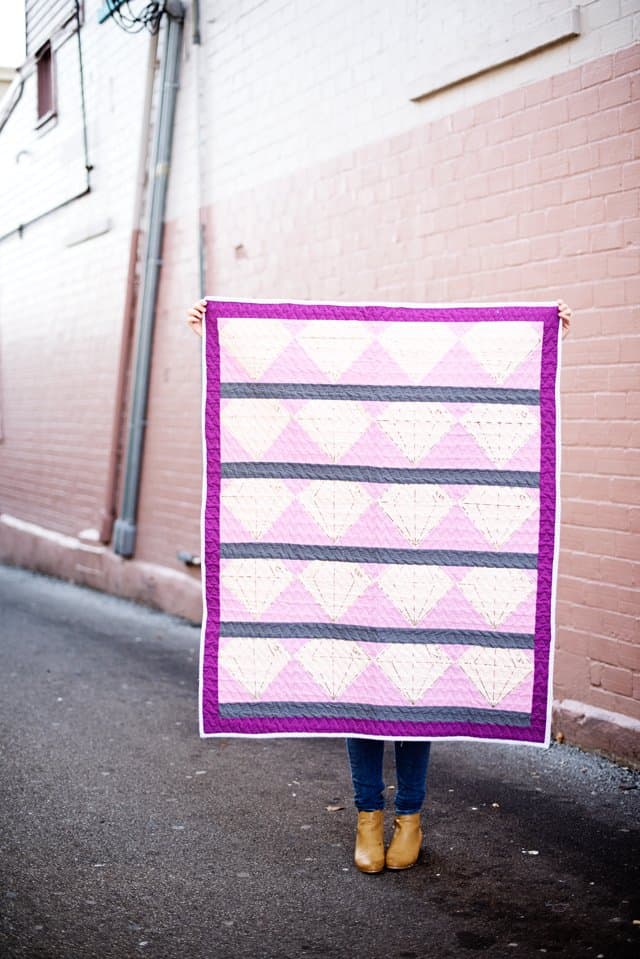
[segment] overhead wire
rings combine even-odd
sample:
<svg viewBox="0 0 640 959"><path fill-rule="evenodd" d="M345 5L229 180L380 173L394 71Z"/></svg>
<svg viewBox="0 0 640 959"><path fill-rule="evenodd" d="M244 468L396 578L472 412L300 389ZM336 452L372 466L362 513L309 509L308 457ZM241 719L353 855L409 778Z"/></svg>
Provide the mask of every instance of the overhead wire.
<svg viewBox="0 0 640 959"><path fill-rule="evenodd" d="M157 2L153 0L149 2L136 14L131 7L131 0L125 1L112 10L112 20L122 29L128 33L134 34L146 29L153 35L159 31L161 21L167 2Z"/></svg>

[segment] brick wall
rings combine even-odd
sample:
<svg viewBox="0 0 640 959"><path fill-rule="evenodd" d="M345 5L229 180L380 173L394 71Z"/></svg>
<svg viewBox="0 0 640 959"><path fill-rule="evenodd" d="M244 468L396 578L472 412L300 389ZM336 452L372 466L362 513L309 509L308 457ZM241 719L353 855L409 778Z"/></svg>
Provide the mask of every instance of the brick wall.
<svg viewBox="0 0 640 959"><path fill-rule="evenodd" d="M309 3L218 0L203 7L202 48L191 46L189 18L185 30L145 445L136 558L120 562L107 546L88 553L75 538L83 529L99 527L104 498L121 343L129 246L137 226L134 203L148 36L129 36L89 15L82 33L87 67L87 106L94 192L1 245L0 288L3 438L0 449L1 558L62 573L197 618L201 599L197 572L185 572L176 552L199 553L201 476L200 423L200 344L184 323L186 307L199 295L197 231L201 212L207 224L207 294L442 301L564 298L576 312L563 357L563 500L555 690L557 700L597 711L619 732L623 716L640 721L637 649L638 401L640 374L638 296L639 3L634 0L595 0L580 4L581 34L415 102L410 97L425 87L425 65L445 70L461 51L539 29L566 8L555 0L504 1L489 25L472 0L464 0L435 20L430 5L412 3L404 13L388 2ZM37 139L30 129L28 88L0 138L0 179L5 180L21 144L52 158L47 174L32 175L32 194L47 203L69 185L60 170L66 149L76 172L80 139L74 42L66 43L69 67L58 131ZM10 190L18 213L31 208L19 202L24 183ZM88 239L105 220L108 231Z"/></svg>
<svg viewBox="0 0 640 959"><path fill-rule="evenodd" d="M215 0L207 6L203 22L202 108L207 118L207 198L209 202L308 167L448 115L545 78L549 78L640 41L640 2L633 0L492 0L490 6L473 0L458 0L454 3L426 3L416 0L401 5L385 0L307 0L303 4L292 0ZM562 14L574 6L579 12L579 34L414 102L411 97L424 92L455 62L461 69L482 55L499 62L502 47L519 37L525 43L563 28ZM180 190L170 196L169 218L180 216Z"/></svg>
<svg viewBox="0 0 640 959"><path fill-rule="evenodd" d="M444 117L310 165L301 170L220 198L208 207L210 293L272 297L438 301L564 298L575 311L571 334L564 343L562 382L562 516L555 698L640 719L638 623L640 616L638 581L640 350L638 213L640 122L638 95L640 47L635 45L485 100ZM176 521L142 532L141 546L149 557L169 542L198 543L197 482L187 477L197 461L185 457L176 492L194 502L176 536ZM169 357L183 338L194 383L181 387L178 437L199 417L195 359L189 333L168 326L161 351ZM169 390L156 378L153 401L170 417ZM144 507L150 517L161 496L147 490ZM170 248L179 257L177 237L181 221L172 222ZM175 300L170 314L178 325L184 311ZM195 445L194 426L186 436Z"/></svg>
<svg viewBox="0 0 640 959"><path fill-rule="evenodd" d="M0 243L0 299L3 437L0 446L0 511L60 533L76 535L87 528L98 528L104 502L123 318L130 236L134 227L133 205L148 36L127 36L113 25L99 26L93 10L82 29L89 151L92 192ZM0 235L83 190L85 179L77 36L71 33L60 46L54 42L58 119L43 130L36 129L35 74L27 72L23 94L0 135L0 180L3 186L0 208Z"/></svg>

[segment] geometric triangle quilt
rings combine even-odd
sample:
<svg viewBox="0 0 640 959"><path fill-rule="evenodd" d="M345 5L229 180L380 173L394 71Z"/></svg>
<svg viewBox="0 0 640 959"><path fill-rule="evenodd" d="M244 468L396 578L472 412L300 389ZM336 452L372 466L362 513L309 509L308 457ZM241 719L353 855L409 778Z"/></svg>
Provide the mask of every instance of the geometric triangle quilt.
<svg viewBox="0 0 640 959"><path fill-rule="evenodd" d="M559 496L559 320L557 303L401 304L207 298L202 347L202 426L203 484L201 513L203 617L200 646L199 736L351 736L380 739L473 740L550 745Z"/></svg>

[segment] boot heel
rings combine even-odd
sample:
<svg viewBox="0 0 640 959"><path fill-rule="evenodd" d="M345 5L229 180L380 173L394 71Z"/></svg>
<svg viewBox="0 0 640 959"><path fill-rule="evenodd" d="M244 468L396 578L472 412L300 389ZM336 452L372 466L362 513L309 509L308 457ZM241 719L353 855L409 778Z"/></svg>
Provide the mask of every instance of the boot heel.
<svg viewBox="0 0 640 959"><path fill-rule="evenodd" d="M384 814L382 810L367 812L358 812L358 818L354 859L355 864L361 872L372 874L381 872L384 868L385 863L384 840Z"/></svg>
<svg viewBox="0 0 640 959"><path fill-rule="evenodd" d="M404 815L397 815L394 820L394 833L386 855L386 867L393 870L400 870L412 867L418 860L421 850L423 835L420 822L420 813Z"/></svg>

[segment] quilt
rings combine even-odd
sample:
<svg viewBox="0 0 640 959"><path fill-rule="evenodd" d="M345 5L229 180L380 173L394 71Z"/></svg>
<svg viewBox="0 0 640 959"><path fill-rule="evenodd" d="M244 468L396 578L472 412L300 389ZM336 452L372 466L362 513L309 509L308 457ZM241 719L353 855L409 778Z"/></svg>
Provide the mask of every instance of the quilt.
<svg viewBox="0 0 640 959"><path fill-rule="evenodd" d="M207 297L202 350L202 429L203 481L201 518L203 617L200 645L199 736L352 736L383 739L473 740L550 745L558 516L558 387L560 328L557 303L433 304L265 300Z"/></svg>

